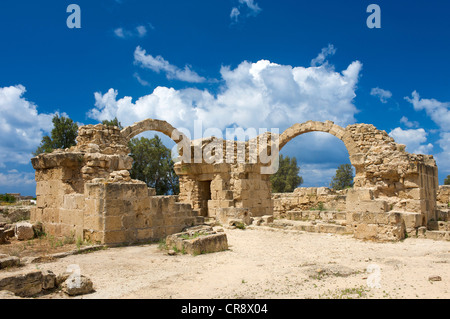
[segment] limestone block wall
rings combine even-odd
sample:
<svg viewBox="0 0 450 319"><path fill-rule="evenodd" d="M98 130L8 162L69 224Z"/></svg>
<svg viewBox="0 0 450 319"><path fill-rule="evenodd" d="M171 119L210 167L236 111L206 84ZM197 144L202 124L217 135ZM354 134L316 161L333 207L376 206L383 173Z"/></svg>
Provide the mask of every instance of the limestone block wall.
<svg viewBox="0 0 450 319"><path fill-rule="evenodd" d="M342 191L335 191L325 187L318 188L297 188L291 193L272 193L273 209L273 216L277 218L286 218L289 211L308 211L314 209L321 209L331 211L346 211L346 190Z"/></svg>
<svg viewBox="0 0 450 319"><path fill-rule="evenodd" d="M439 207L449 208L450 202L450 185L440 185L437 192L437 205L441 206Z"/></svg>
<svg viewBox="0 0 450 319"><path fill-rule="evenodd" d="M272 215L273 207L271 196L270 176L260 174L261 166L256 164L237 164L233 165L221 164L176 164L175 171L179 175L180 185L180 201L191 204L194 210L198 210L201 216L210 217L216 217L223 212L223 208L228 212L233 208L240 212L244 207L252 217L257 217L267 215Z"/></svg>
<svg viewBox="0 0 450 319"><path fill-rule="evenodd" d="M449 221L450 219L450 185L440 185L437 192L437 203L436 201L437 209L437 221Z"/></svg>
<svg viewBox="0 0 450 319"><path fill-rule="evenodd" d="M345 233L353 233L356 238L369 239L398 240L404 238L405 234L416 235L419 227L428 225L421 212L399 210L395 209L396 200L392 201L387 197L375 198L375 190L367 188L356 188L336 191L323 187L321 188L297 188L293 193L272 194L274 205L274 217L283 219L302 220L320 220L326 222L338 222L345 226Z"/></svg>
<svg viewBox="0 0 450 319"><path fill-rule="evenodd" d="M57 236L67 235L68 236L82 236L82 224L83 218L82 213L84 209L84 198L83 191L84 183L81 177L81 169L83 165L83 153L74 153L54 152L54 153L41 156L33 159L33 165L36 170L35 176L36 182L36 194L37 198L36 207L32 208L30 215L30 220L42 222L45 225L47 233Z"/></svg>
<svg viewBox="0 0 450 319"><path fill-rule="evenodd" d="M202 222L196 211L193 211L190 204L178 202L178 196L155 196L155 190L147 187L145 183L136 181L111 183L103 180L85 183L83 193L70 193L64 194L64 183L60 181L44 181L39 183L38 191L39 204L31 211L31 221L42 223L46 233L55 236L71 236L106 244L114 244L158 240L168 235L182 231L186 227L196 225Z"/></svg>
<svg viewBox="0 0 450 319"><path fill-rule="evenodd" d="M128 156L128 149L118 127L108 127L100 124L80 127L76 146L65 150L57 150L52 153L39 155L31 160L35 169L37 204L30 214L30 219L34 222L42 222L46 233L56 236L70 236L107 244L157 240L175 232L179 232L185 227L195 225L202 222L198 217L198 211L192 210L191 204L178 202L178 196L155 196L155 190L147 187L145 183L131 179L129 171L132 165L132 158Z"/></svg>
<svg viewBox="0 0 450 319"><path fill-rule="evenodd" d="M154 196L155 190L147 187L145 183L128 182L114 183L97 182L85 184L86 208L84 212L84 238L107 244L116 244L128 242L140 242L161 239L168 235L180 232L186 227L198 224L199 220L189 204L179 203L177 196Z"/></svg>

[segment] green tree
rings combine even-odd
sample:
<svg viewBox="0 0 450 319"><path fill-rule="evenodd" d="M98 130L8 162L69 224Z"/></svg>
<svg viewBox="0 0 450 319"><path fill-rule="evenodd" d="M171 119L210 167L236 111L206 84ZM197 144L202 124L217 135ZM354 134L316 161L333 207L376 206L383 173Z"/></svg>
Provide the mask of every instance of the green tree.
<svg viewBox="0 0 450 319"><path fill-rule="evenodd" d="M279 160L279 168L277 172L271 176L272 192L276 193L280 193L293 192L295 188L299 187L303 182L303 178L299 174L300 168L297 164L297 161L295 157L290 158L289 156L280 155Z"/></svg>
<svg viewBox="0 0 450 319"><path fill-rule="evenodd" d="M164 146L161 140L157 135L153 139L148 139L144 137L139 138L134 138L130 141L129 146L134 163L130 173L132 178L144 181L148 186L156 189L157 195L172 194L179 194L179 180L174 171L174 163L171 157L171 150Z"/></svg>
<svg viewBox="0 0 450 319"><path fill-rule="evenodd" d="M16 201L16 198L13 196L9 194L5 194L7 193L3 194L0 194L0 202L13 203L17 202Z"/></svg>
<svg viewBox="0 0 450 319"><path fill-rule="evenodd" d="M78 129L78 125L71 120L70 118L62 116L60 118L57 113L52 120L53 124L53 128L51 132L51 136L47 136L47 135L43 137L40 145L37 149L33 154L36 156L42 153L48 153L54 150L59 148L64 149L76 145L76 140Z"/></svg>
<svg viewBox="0 0 450 319"><path fill-rule="evenodd" d="M336 171L336 175L332 178L332 180L330 184L330 188L337 190L340 190L354 186L353 185L353 173L352 166L349 164L341 164Z"/></svg>
<svg viewBox="0 0 450 319"><path fill-rule="evenodd" d="M121 131L123 128L121 124L118 120L116 116L113 120L103 120L102 123L103 125L112 126L117 126Z"/></svg>
<svg viewBox="0 0 450 319"><path fill-rule="evenodd" d="M444 185L450 185L450 175L448 175L444 181Z"/></svg>

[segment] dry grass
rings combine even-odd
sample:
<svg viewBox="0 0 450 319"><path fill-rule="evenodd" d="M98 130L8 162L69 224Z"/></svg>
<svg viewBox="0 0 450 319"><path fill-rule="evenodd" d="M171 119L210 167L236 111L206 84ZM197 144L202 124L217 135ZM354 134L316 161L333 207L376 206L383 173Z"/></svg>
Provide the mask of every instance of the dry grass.
<svg viewBox="0 0 450 319"><path fill-rule="evenodd" d="M41 236L41 237L26 241L20 241L15 238L10 238L7 244L0 245L0 254L5 254L21 258L26 257L36 257L48 255L63 252L74 250L79 246L73 237L68 237L56 238L52 236L45 235Z"/></svg>

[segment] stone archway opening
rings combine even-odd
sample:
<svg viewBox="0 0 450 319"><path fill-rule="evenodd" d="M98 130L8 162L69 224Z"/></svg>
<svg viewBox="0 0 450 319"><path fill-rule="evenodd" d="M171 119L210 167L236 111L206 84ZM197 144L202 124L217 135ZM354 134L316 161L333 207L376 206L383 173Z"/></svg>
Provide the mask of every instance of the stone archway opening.
<svg viewBox="0 0 450 319"><path fill-rule="evenodd" d="M296 124L289 128L280 135L280 154L291 153L300 153L292 150L296 143L309 143L306 141L315 140L315 145L311 147L317 153L308 155L315 158L322 156L325 160L322 162L330 162L331 153L324 148L329 147L335 147L336 143L340 144L338 148L340 152L339 160L333 162L334 165L328 165L326 172L324 174L324 165L318 165L320 172L314 172L310 173L309 178L313 178L313 176L320 176L322 183L308 181L308 172L302 163L302 157L296 157L298 161L297 163L300 167L300 174L304 183L290 193L272 193L274 217L293 219L308 219L311 214L307 211L323 211L322 215L327 211L333 211L328 215L333 215L337 211L346 211L346 203L345 198L346 190L335 190L330 188L330 183L339 165L344 164L350 164L353 170L353 180L356 176L355 172L357 168L352 165L350 158L350 154L354 154L355 148L351 140L347 139L345 130L331 122L316 122L310 121L302 124ZM321 214L317 213L314 218L318 218Z"/></svg>
<svg viewBox="0 0 450 319"><path fill-rule="evenodd" d="M129 171L131 178L145 182L150 187L155 189L157 195L179 195L179 187L178 176L174 169L174 162L172 158L172 149L175 145L173 141L165 136L153 131L147 131L137 135L129 140L128 146L130 151L128 155L133 159L133 163Z"/></svg>
<svg viewBox="0 0 450 319"><path fill-rule="evenodd" d="M333 177L334 177L339 166L343 164L349 164L352 170L352 183L354 179L356 169L351 163L349 154L347 149L342 141L329 133L321 132L308 132L297 136L291 140L281 149L280 154L284 157L288 156L291 159L295 157L297 164L300 168L299 174L302 178L302 183L299 187L329 187Z"/></svg>

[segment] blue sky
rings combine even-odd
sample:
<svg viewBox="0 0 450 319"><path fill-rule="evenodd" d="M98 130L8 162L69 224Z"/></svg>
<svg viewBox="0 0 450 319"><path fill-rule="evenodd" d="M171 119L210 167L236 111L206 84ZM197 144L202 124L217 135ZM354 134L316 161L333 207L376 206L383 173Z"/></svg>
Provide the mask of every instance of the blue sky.
<svg viewBox="0 0 450 319"><path fill-rule="evenodd" d="M168 120L173 126L191 129L195 120L203 120L204 129L210 126L223 130L231 126L285 129L295 123L310 120L331 120L342 126L355 123L369 123L387 132L400 143L406 144L408 152L433 154L438 162L440 182L450 173L450 22L448 15L450 4L446 1L319 0L315 1L221 0L164 1L120 0L23 1L0 2L0 193L17 192L35 194L34 171L30 163L31 154L51 128L51 119L55 112L67 115L79 124L93 124L115 116L125 125L150 117ZM330 135L310 133L297 137L284 148L282 153L297 157L306 186L327 186L339 164L350 162L343 142ZM366 26L367 6L373 2L381 7L381 29L371 29ZM78 4L81 9L81 29L69 29L66 24L68 4Z"/></svg>

